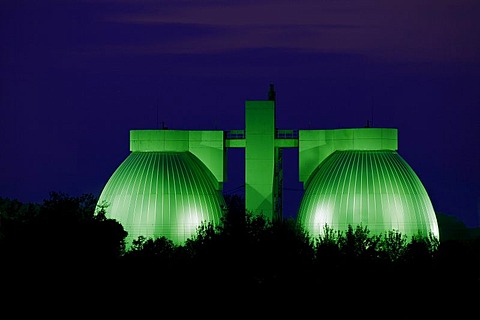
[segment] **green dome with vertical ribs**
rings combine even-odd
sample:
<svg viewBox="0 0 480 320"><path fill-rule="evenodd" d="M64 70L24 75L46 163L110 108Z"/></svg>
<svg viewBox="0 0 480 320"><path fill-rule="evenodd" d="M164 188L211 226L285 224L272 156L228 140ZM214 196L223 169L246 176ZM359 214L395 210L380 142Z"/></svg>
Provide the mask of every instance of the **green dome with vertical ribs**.
<svg viewBox="0 0 480 320"><path fill-rule="evenodd" d="M196 156L189 152L132 152L116 170L105 186L99 198L98 205L107 204L106 213L107 217L114 219L121 223L128 234L126 241L128 247L133 239L143 236L147 238L165 236L177 244L182 244L196 233L198 227L204 222L212 223L217 226L221 220L225 203L222 193L215 188L216 181L213 175L208 169Z"/></svg>
<svg viewBox="0 0 480 320"><path fill-rule="evenodd" d="M335 151L319 165L309 178L300 207L297 219L311 235L315 237L322 234L326 225L335 230L346 231L350 225L354 228L359 225L368 228L372 234L383 234L389 231L396 231L409 237L418 235L427 236L431 234L439 239L439 231L436 217L432 204L424 187L417 175L401 156L394 150L368 151L354 151Z"/></svg>

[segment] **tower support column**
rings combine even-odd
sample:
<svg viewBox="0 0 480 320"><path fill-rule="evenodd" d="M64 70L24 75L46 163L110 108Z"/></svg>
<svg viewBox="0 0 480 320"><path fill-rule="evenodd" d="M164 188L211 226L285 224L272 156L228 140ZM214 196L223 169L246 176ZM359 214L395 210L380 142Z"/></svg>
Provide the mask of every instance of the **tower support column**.
<svg viewBox="0 0 480 320"><path fill-rule="evenodd" d="M257 100L253 101L246 101L245 154L245 193L246 209L256 215L262 215L271 220L274 218L274 191L276 160L275 143L275 101L271 100Z"/></svg>

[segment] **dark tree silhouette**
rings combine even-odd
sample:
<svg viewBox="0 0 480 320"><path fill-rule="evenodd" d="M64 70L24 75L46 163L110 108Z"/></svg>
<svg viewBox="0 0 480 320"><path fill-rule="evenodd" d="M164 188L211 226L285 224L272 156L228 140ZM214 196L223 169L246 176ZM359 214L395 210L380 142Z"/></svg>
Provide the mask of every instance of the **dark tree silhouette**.
<svg viewBox="0 0 480 320"><path fill-rule="evenodd" d="M377 304L381 299L403 298L407 290L411 299L420 299L420 293L411 288L419 287L435 289L435 293L448 293L448 286L461 292L465 288L478 290L480 283L480 236L439 241L432 236L417 236L409 238L394 230L383 235L371 235L367 226L350 226L344 233L326 226L322 235L308 235L294 219L286 219L273 222L260 215L255 215L245 210L244 199L238 196L226 197L227 204L220 226L207 223L200 226L195 235L180 246L165 237L151 238L139 237L126 252L125 245L126 232L117 221L106 218L106 208L96 208L97 199L89 194L74 198L62 193L53 193L41 204L24 204L18 201L0 198L0 256L5 278L16 283L15 288L51 288L55 279L57 292L95 288L96 294L106 294L120 298L127 293L148 292L154 288L158 294L178 297L187 293L208 299L219 295L233 307L248 303L260 305L270 299L317 303L320 299L324 303L335 302L333 297L355 296L357 301L369 302L374 296ZM248 292L248 302L238 293ZM378 290L389 291L388 295L378 294Z"/></svg>
<svg viewBox="0 0 480 320"><path fill-rule="evenodd" d="M71 274L94 273L96 268L104 268L106 263L112 263L124 253L125 244L124 240L127 234L117 221L105 218L105 213L101 210L95 215L96 198L88 194L77 197L73 197L60 193L51 193L50 198L45 200L42 204L21 206L15 203L16 213L7 210L2 212L1 253L3 260L9 262L2 265L11 272L20 272L39 277L43 277L61 274Z"/></svg>

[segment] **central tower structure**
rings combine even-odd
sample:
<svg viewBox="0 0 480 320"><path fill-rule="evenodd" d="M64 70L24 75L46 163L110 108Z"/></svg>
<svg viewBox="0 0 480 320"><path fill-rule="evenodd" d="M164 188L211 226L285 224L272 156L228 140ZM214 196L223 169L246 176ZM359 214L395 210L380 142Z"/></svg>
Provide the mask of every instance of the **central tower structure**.
<svg viewBox="0 0 480 320"><path fill-rule="evenodd" d="M262 215L268 219L275 220L281 219L283 203L282 197L283 183L283 148L298 148L298 131L292 130L277 130L275 118L276 110L276 93L271 83L267 100L247 100L245 104L245 131L241 130L227 131L226 147L236 147L245 148L245 205L247 210L257 215Z"/></svg>
<svg viewBox="0 0 480 320"><path fill-rule="evenodd" d="M278 219L281 215L281 196L278 191L281 189L280 180L281 153L275 145L275 100L267 100L265 101L246 101L246 108L245 149L245 192L246 208L257 214L262 214L273 219Z"/></svg>

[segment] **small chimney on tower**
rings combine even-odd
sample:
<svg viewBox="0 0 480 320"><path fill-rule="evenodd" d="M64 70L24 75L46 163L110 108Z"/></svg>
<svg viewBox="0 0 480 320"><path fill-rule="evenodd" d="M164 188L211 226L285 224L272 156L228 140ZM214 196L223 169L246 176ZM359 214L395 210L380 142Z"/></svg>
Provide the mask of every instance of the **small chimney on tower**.
<svg viewBox="0 0 480 320"><path fill-rule="evenodd" d="M274 87L274 84L272 83L269 85L268 100L272 100L275 101L276 99L276 95Z"/></svg>

